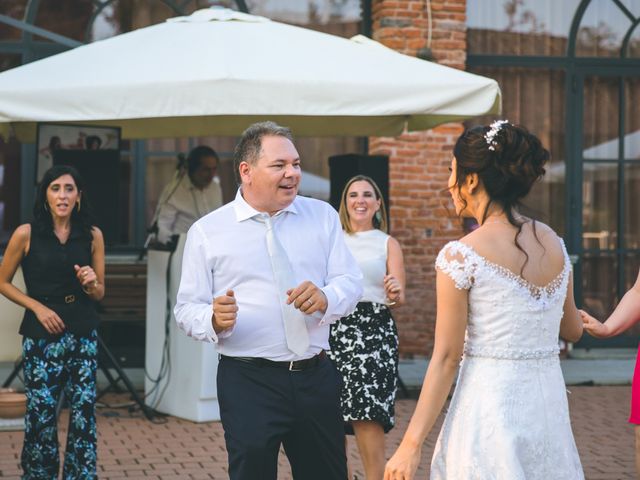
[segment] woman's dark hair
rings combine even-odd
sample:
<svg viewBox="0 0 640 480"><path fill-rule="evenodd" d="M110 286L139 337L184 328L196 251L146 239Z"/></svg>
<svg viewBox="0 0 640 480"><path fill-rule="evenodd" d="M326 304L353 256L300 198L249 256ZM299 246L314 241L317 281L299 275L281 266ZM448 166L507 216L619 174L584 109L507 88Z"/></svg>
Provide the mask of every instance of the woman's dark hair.
<svg viewBox="0 0 640 480"><path fill-rule="evenodd" d="M57 165L48 169L44 174L41 181L38 186L33 211L34 220L33 224L38 234L44 234L53 232L53 224L47 201L47 190L50 184L55 180L64 175L70 175L73 179L76 185L78 192L82 194L80 209L78 209L77 203L73 208L71 219L73 225L80 228L87 238L92 239L92 229L94 224L88 197L87 193L84 189L84 183L79 173L75 168L65 165Z"/></svg>
<svg viewBox="0 0 640 480"><path fill-rule="evenodd" d="M530 191L535 182L545 174L544 166L550 159L549 151L545 149L539 139L524 127L505 122L484 126L475 127L466 131L458 138L453 151L456 159L456 187L460 190L468 174L477 173L490 199L482 218L483 224L491 204L497 204L503 209L510 224L518 228L515 240L516 246L525 254L526 258L522 270L528 261L528 255L521 247L518 241L524 222L514 215L522 206L521 201ZM537 239L535 221L531 224Z"/></svg>

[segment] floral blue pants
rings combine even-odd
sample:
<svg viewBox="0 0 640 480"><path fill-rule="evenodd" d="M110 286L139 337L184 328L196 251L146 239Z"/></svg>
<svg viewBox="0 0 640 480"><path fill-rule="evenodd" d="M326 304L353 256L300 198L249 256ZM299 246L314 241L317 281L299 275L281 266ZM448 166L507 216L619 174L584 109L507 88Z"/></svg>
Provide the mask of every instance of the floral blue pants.
<svg viewBox="0 0 640 480"><path fill-rule="evenodd" d="M25 389L27 400L27 412L25 418L25 435L21 461L23 472L23 480L57 480L59 471L59 459L56 408L62 390L70 406L68 433L63 472L63 480L96 479L96 427L95 416L97 349L97 336L95 331L87 337L79 337L67 332L54 341L24 337L23 342Z"/></svg>

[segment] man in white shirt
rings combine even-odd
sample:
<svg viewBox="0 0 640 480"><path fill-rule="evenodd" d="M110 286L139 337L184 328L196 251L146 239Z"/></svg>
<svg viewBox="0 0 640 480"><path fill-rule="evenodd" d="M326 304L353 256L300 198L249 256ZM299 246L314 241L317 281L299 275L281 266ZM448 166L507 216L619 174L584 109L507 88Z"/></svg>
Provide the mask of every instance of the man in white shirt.
<svg viewBox="0 0 640 480"><path fill-rule="evenodd" d="M278 450L283 444L295 479L346 480L347 474L343 425L339 405L339 377L324 352L328 347L329 325L353 311L362 293L362 274L344 242L340 222L334 209L328 203L296 196L301 176L300 160L289 130L272 122L251 125L243 134L236 148L234 163L241 185L235 200L197 221L189 231L184 252L182 275L175 310L176 321L188 335L200 340L216 343L221 356L217 376L219 406L229 458L229 475L232 480L276 479ZM288 258L290 282L282 288L282 265ZM292 327L290 312L300 317ZM300 334L304 339L301 351Z"/></svg>
<svg viewBox="0 0 640 480"><path fill-rule="evenodd" d="M220 186L215 176L219 161L218 156L214 150L207 146L198 146L191 150L187 158L186 169L179 173L174 180L165 187L159 199L156 216L158 229L157 240L161 243L167 243L173 235L187 232L193 223L198 219L222 205L222 194Z"/></svg>

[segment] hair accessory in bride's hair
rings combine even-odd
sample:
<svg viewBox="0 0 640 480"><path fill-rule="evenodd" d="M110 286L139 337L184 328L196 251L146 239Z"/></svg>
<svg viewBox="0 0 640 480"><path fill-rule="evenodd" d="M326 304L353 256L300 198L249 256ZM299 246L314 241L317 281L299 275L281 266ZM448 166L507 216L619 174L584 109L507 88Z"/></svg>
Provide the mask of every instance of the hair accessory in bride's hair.
<svg viewBox="0 0 640 480"><path fill-rule="evenodd" d="M499 132L504 124L508 124L510 122L506 120L497 120L490 124L490 130L485 133L484 137L490 151L495 151L495 142L494 138Z"/></svg>

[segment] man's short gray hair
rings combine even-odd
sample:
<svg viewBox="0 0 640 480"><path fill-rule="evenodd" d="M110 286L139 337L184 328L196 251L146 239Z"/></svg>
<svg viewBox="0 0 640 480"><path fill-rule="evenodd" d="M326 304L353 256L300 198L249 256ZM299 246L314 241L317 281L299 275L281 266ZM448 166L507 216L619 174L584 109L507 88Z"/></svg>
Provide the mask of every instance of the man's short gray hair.
<svg viewBox="0 0 640 480"><path fill-rule="evenodd" d="M293 136L291 130L287 127L281 126L272 121L263 121L251 125L242 133L234 152L234 167L237 183L241 183L239 168L240 163L245 162L251 164L255 164L260 156L263 136L281 136L286 138L293 142Z"/></svg>

